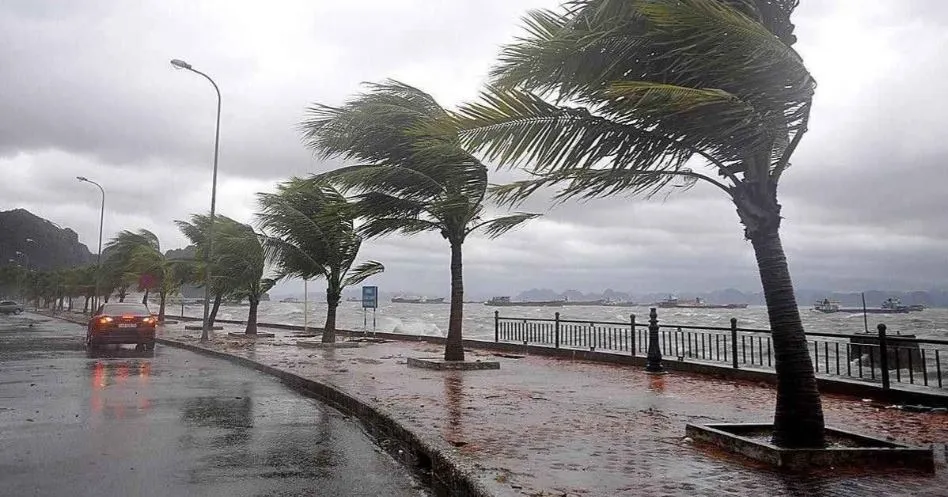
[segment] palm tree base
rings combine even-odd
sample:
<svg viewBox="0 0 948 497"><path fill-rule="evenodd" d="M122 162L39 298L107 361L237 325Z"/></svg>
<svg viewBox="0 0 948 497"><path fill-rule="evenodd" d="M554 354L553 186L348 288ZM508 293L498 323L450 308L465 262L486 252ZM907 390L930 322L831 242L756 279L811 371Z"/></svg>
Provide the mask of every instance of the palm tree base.
<svg viewBox="0 0 948 497"><path fill-rule="evenodd" d="M743 423L723 424L686 425L686 435L696 442L706 443L737 454L784 469L794 471L809 471L814 469L843 468L864 469L868 472L875 472L880 468L911 468L934 473L934 453L932 448L913 447L834 428L825 428L826 445L819 447L782 447L774 445L770 440L773 433L773 423Z"/></svg>
<svg viewBox="0 0 948 497"><path fill-rule="evenodd" d="M451 361L440 358L408 358L407 363L409 367L440 370L493 370L500 369L500 363L496 361Z"/></svg>

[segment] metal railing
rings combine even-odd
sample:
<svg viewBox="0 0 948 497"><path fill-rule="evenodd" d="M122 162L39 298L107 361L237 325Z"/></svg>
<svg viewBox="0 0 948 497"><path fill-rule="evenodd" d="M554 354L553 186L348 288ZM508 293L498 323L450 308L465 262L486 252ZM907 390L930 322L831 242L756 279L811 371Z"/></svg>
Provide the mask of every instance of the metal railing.
<svg viewBox="0 0 948 497"><path fill-rule="evenodd" d="M583 350L648 357L650 368L661 368L661 360L673 360L727 366L734 368L773 369L776 359L771 330L738 327L738 319L732 318L728 327L659 324L654 307L647 322L639 322L633 314L627 322L563 319L558 311L552 319L502 317L496 310L494 317L495 341L566 349ZM942 370L942 359L948 352L948 340L922 339L901 335L887 335L885 324L879 324L877 333L857 334L807 333L807 347L817 375L842 377L877 383L887 390L892 383L944 388L948 381ZM654 338L658 346L649 358L649 335Z"/></svg>

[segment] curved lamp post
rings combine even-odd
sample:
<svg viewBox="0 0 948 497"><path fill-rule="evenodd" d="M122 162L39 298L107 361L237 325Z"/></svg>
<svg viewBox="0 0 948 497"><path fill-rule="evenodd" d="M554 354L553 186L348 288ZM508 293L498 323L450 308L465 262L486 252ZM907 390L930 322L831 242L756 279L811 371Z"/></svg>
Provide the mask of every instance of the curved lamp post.
<svg viewBox="0 0 948 497"><path fill-rule="evenodd" d="M206 74L193 68L189 63L178 59L173 59L169 62L177 69L184 69L195 73L204 77L211 83L215 90L218 98L215 139L210 216L210 222L207 236L208 240L205 258L205 290L203 314L202 340L208 340L210 328L209 317L209 307L211 280L211 263L213 252L216 196L216 188L218 169L218 160L221 102L221 96L217 84Z"/></svg>
<svg viewBox="0 0 948 497"><path fill-rule="evenodd" d="M95 282L95 293L93 297L92 313L94 313L97 308L100 288L101 270L102 243L104 219L105 192L102 186L98 183L82 176L76 176L77 180L95 185L100 189L101 196L100 220L98 241L97 264Z"/></svg>

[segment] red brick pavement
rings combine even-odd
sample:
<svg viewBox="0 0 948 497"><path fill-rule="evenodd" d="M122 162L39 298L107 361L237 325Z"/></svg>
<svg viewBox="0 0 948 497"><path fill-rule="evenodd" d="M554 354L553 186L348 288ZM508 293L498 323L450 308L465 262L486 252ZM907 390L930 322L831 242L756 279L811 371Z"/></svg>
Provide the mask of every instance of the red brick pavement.
<svg viewBox="0 0 948 497"><path fill-rule="evenodd" d="M636 368L531 356L518 359L492 356L488 351L468 351L472 358L500 360L500 371L445 372L407 368L405 357L439 356L442 347L425 343L391 342L352 349L321 350L294 346L297 340L288 332L274 330L278 338L252 341L227 338L221 331L206 345L334 385L394 414L407 429L435 436L445 450L451 450L499 495L558 496L605 496L628 495L673 496L861 496L865 495L948 496L948 468L945 463L945 445L948 440L948 415L906 412L860 399L834 395L823 396L827 424L913 444L936 446L937 470L935 476L909 472L877 474L840 473L832 468L808 476L788 475L703 447L696 447L683 439L686 422L755 422L770 420L776 392L769 386L681 373L651 376ZM179 325L165 329L165 338L197 341ZM225 331L242 331L236 326L225 326Z"/></svg>

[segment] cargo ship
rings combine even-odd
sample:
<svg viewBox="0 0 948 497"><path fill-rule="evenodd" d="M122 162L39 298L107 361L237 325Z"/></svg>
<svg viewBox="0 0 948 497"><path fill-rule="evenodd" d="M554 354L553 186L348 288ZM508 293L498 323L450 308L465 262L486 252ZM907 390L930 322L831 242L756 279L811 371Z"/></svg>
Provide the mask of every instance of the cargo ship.
<svg viewBox="0 0 948 497"><path fill-rule="evenodd" d="M923 310L924 306L910 306L902 305L899 299L890 298L883 302L881 306L877 308L845 308L841 306L839 301L831 300L825 298L814 305L813 310L824 313L855 313L878 314L901 314L910 312Z"/></svg>
<svg viewBox="0 0 948 497"><path fill-rule="evenodd" d="M424 298L426 297L416 298L396 297L391 299L392 303L422 304L445 304L445 298Z"/></svg>
<svg viewBox="0 0 948 497"><path fill-rule="evenodd" d="M562 307L567 302L564 300L540 301L512 301L509 296L504 296L500 297L494 297L483 304L490 306L510 306L533 307Z"/></svg>
<svg viewBox="0 0 948 497"><path fill-rule="evenodd" d="M700 298L695 298L694 301L682 301L677 298L669 297L669 298L655 304L657 307L664 308L688 308L711 309L742 309L748 307L748 304L744 303L714 304L709 304L705 302Z"/></svg>

